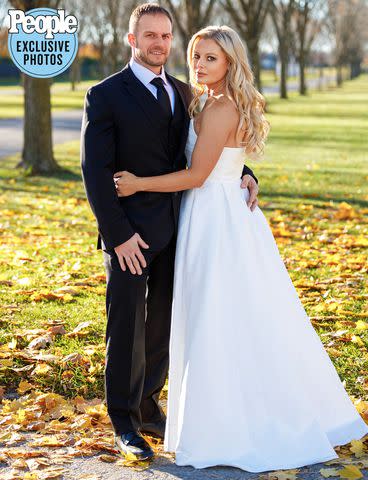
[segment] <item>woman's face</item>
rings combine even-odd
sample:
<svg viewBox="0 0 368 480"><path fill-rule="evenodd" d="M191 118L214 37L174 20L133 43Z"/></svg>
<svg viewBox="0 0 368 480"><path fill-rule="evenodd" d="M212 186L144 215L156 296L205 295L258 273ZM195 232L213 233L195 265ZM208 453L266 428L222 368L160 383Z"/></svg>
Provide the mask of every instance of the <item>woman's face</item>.
<svg viewBox="0 0 368 480"><path fill-rule="evenodd" d="M194 71L196 80L198 84L203 84L210 86L221 82L226 75L229 63L224 52L214 39L198 39L194 45L192 56L192 67Z"/></svg>

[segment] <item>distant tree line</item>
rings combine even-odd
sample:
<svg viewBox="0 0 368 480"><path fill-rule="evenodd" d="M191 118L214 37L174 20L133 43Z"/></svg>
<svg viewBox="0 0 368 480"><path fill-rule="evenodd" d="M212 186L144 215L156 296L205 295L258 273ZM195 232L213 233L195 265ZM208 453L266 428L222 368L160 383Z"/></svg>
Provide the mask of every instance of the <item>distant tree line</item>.
<svg viewBox="0 0 368 480"><path fill-rule="evenodd" d="M227 24L237 30L246 44L257 87L262 92L261 65L260 57L262 39L270 39L276 48L280 64L280 97L287 100L287 75L290 58L294 58L299 66L299 94L307 95L306 68L309 64L314 43L329 45L336 72L337 86L343 82L343 69L349 68L351 79L360 74L368 40L368 4L366 0L162 0L162 4L171 11L174 19L175 48L170 62L175 62L176 67L184 67L188 41L195 32L208 24ZM21 0L0 0L0 29L9 8L18 8L26 11L37 7L64 8L79 18L79 45L94 44L99 54L99 74L102 78L120 69L129 60L130 50L126 42L126 35L130 13L139 2L132 0ZM24 146L20 166L25 168L32 174L47 174L58 169L53 154L51 135L50 80L33 78L23 75L25 104L24 123ZM80 59L77 55L70 72L72 87L80 80ZM0 32L0 53L4 48L5 36Z"/></svg>

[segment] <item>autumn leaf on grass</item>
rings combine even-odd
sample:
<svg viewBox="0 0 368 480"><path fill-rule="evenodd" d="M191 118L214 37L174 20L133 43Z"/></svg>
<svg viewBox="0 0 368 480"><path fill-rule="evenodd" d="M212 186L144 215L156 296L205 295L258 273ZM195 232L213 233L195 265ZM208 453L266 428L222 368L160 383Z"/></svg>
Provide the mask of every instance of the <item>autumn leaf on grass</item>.
<svg viewBox="0 0 368 480"><path fill-rule="evenodd" d="M345 202L341 202L343 203L340 203L338 209L334 214L334 218L341 220L351 219L356 217L358 216L356 212L353 207L349 204Z"/></svg>
<svg viewBox="0 0 368 480"><path fill-rule="evenodd" d="M11 350L15 350L17 346L17 340L16 338L12 338L11 342L8 343L8 348Z"/></svg>
<svg viewBox="0 0 368 480"><path fill-rule="evenodd" d="M364 313L354 312L349 310L345 310L341 309L339 311L340 314L350 316L364 318L368 318L368 313L362 312Z"/></svg>
<svg viewBox="0 0 368 480"><path fill-rule="evenodd" d="M32 372L31 375L47 375L51 370L52 372L52 367L45 363L38 363Z"/></svg>
<svg viewBox="0 0 368 480"><path fill-rule="evenodd" d="M290 231L286 230L285 225L282 221L281 223L279 223L277 227L273 227L272 229L274 237L278 238L282 237L286 238L294 236L293 235Z"/></svg>
<svg viewBox="0 0 368 480"><path fill-rule="evenodd" d="M360 440L353 440L349 443L351 443L350 451L355 454L355 456L359 458L360 457L364 455L365 451L364 443Z"/></svg>
<svg viewBox="0 0 368 480"><path fill-rule="evenodd" d="M330 357L336 358L341 356L344 354L338 350L332 347L326 347L326 349Z"/></svg>
<svg viewBox="0 0 368 480"><path fill-rule="evenodd" d="M86 286L90 286L94 284L105 284L106 280L106 275L104 274L97 274L81 280L75 282L75 285Z"/></svg>
<svg viewBox="0 0 368 480"><path fill-rule="evenodd" d="M363 458L362 458L354 463L355 465L359 465L360 468L368 469L368 457L366 456Z"/></svg>
<svg viewBox="0 0 368 480"><path fill-rule="evenodd" d="M25 352L24 350L21 354L21 358L27 359L30 360L39 360L43 362L57 362L59 361L59 357L55 355L51 354L48 354L42 351L40 352L35 352L31 351Z"/></svg>
<svg viewBox="0 0 368 480"><path fill-rule="evenodd" d="M65 331L64 325L60 324L59 325L55 325L51 326L47 329L47 333L54 337L57 335L65 335L66 333L66 329Z"/></svg>
<svg viewBox="0 0 368 480"><path fill-rule="evenodd" d="M352 343L355 343L360 346L365 346L365 344L361 338L357 335L352 335L351 339Z"/></svg>
<svg viewBox="0 0 368 480"><path fill-rule="evenodd" d="M0 369L2 368L11 367L13 364L13 360L11 359L1 359L0 362Z"/></svg>
<svg viewBox="0 0 368 480"><path fill-rule="evenodd" d="M20 381L19 385L17 390L20 395L21 395L30 390L33 388L33 385L26 381L22 381L24 380Z"/></svg>
<svg viewBox="0 0 368 480"><path fill-rule="evenodd" d="M319 473L325 478L334 477L338 477L339 475L339 470L335 468L323 468L325 469L320 469Z"/></svg>
<svg viewBox="0 0 368 480"><path fill-rule="evenodd" d="M78 271L80 270L82 266L80 260L77 260L77 262L75 262L71 268L73 269L71 270Z"/></svg>
<svg viewBox="0 0 368 480"><path fill-rule="evenodd" d="M366 423L368 424L368 402L366 402L361 399L358 399L353 402L355 407ZM368 442L368 434L361 440L364 442Z"/></svg>
<svg viewBox="0 0 368 480"><path fill-rule="evenodd" d="M288 470L284 471L282 470L274 471L266 476L267 475L262 475L258 478L266 480L297 480L297 474L299 473L299 469L294 469L292 470Z"/></svg>
<svg viewBox="0 0 368 480"><path fill-rule="evenodd" d="M72 296L76 296L79 295L80 291L78 289L67 286L65 286L57 289L54 291L58 294L68 294Z"/></svg>
<svg viewBox="0 0 368 480"><path fill-rule="evenodd" d="M360 320L359 319L356 323L356 327L355 325L356 330L361 331L367 330L368 328L368 323L364 321Z"/></svg>
<svg viewBox="0 0 368 480"><path fill-rule="evenodd" d="M68 293L56 293L46 290L41 290L40 292L36 293L36 292L31 295L31 300L36 302L44 300L60 300L64 302L69 302L73 301L73 296Z"/></svg>
<svg viewBox="0 0 368 480"><path fill-rule="evenodd" d="M358 468L354 465L348 465L338 472L340 477L344 479L353 480L357 479L364 478L362 473L359 468Z"/></svg>
<svg viewBox="0 0 368 480"><path fill-rule="evenodd" d="M91 324L91 322L87 321L79 324L75 327L73 331L68 333L67 336L72 337L84 336L89 334L90 333L88 329L87 331L88 328Z"/></svg>
<svg viewBox="0 0 368 480"><path fill-rule="evenodd" d="M53 343L53 338L49 335L44 335L39 337L38 337L31 341L28 346L27 348L31 350L36 350L44 348Z"/></svg>
<svg viewBox="0 0 368 480"><path fill-rule="evenodd" d="M88 367L90 366L90 360L82 355L76 352L68 355L62 358L61 361L63 368L66 368L68 363L69 364Z"/></svg>

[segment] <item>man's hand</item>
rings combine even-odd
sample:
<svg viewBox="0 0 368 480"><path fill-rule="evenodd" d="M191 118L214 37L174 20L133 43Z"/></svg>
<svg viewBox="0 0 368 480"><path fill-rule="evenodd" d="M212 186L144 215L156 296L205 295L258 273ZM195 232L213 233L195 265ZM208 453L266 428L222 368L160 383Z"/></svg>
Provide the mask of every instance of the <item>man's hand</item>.
<svg viewBox="0 0 368 480"><path fill-rule="evenodd" d="M259 190L258 185L254 178L251 175L247 174L242 177L242 179L241 188L246 189L244 188L248 188L250 193L249 198L247 202L248 207L250 207L251 211L255 211L254 210L258 204L258 200L257 197Z"/></svg>
<svg viewBox="0 0 368 480"><path fill-rule="evenodd" d="M140 276L142 273L142 266L144 269L147 265L144 257L140 249L141 246L146 249L150 247L143 241L143 240L137 232L131 238L122 244L114 248L115 252L116 253L121 267L124 272L128 266L131 273L135 275L137 272Z"/></svg>

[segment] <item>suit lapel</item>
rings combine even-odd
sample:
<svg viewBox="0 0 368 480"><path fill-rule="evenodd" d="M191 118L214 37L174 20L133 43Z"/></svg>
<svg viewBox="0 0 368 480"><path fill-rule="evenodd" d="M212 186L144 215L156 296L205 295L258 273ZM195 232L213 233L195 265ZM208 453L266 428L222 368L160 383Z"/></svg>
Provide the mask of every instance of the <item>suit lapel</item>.
<svg viewBox="0 0 368 480"><path fill-rule="evenodd" d="M176 79L175 77L166 73L166 75L171 82L173 83L176 88L176 90L179 94L183 105L186 112L187 112L188 108L187 101L185 96L183 92L180 84Z"/></svg>
<svg viewBox="0 0 368 480"><path fill-rule="evenodd" d="M165 135L162 135L162 129L160 133L160 115L157 114L159 105L156 105L156 100L144 85L133 73L129 65L129 64L121 70L122 80L129 93L135 100L145 115L146 120L153 132L158 131L158 136L164 148L167 152L168 146L165 140ZM179 95L180 101L181 101L184 113L184 122L179 151L181 151L187 139L190 117L189 119L187 100L183 91L179 83L173 76L166 74L169 80L173 86L175 91L175 96Z"/></svg>
<svg viewBox="0 0 368 480"><path fill-rule="evenodd" d="M182 108L184 113L184 123L183 127L181 131L181 137L180 146L178 150L179 154L184 151L185 145L187 140L189 127L190 119L188 111L188 107L187 100L182 90L180 83L176 81L175 77L168 74L166 74L170 81L174 87L176 97L179 93L180 100L182 104Z"/></svg>
<svg viewBox="0 0 368 480"><path fill-rule="evenodd" d="M156 104L156 100L151 93L137 77L133 73L128 64L121 72L123 82L130 95L133 97L143 112L151 130L154 132L160 129L161 123L160 106ZM166 151L168 147L165 141L165 136L159 134L158 136Z"/></svg>

